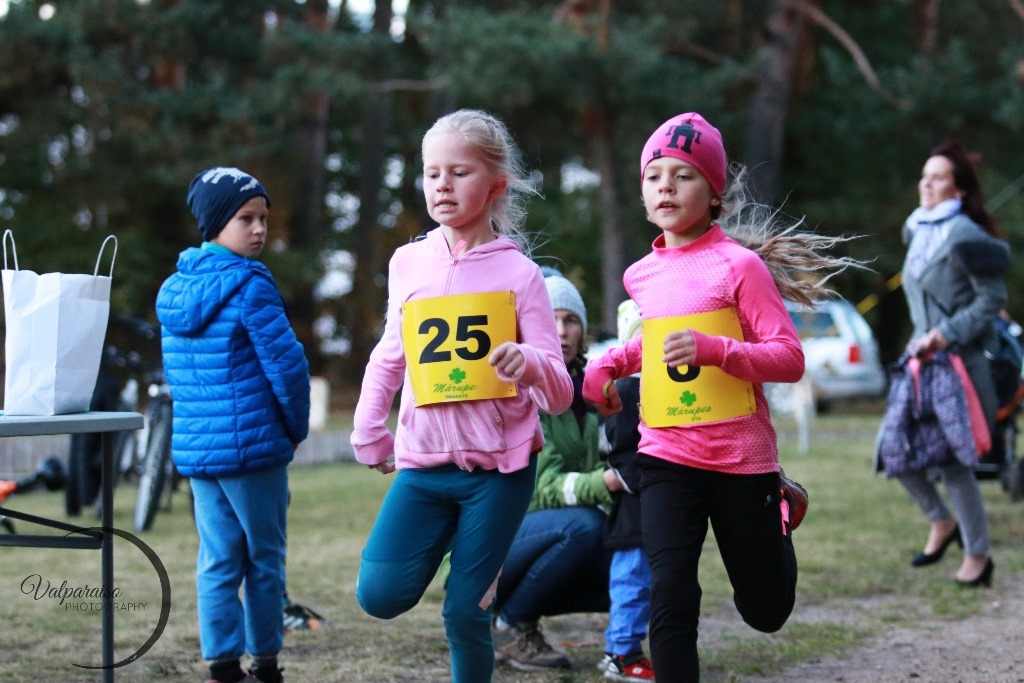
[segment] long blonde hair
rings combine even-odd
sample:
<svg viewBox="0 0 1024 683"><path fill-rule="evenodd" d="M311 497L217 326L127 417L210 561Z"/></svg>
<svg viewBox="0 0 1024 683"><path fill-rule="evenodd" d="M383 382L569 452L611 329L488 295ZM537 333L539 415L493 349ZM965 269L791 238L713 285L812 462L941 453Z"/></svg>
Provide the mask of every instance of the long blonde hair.
<svg viewBox="0 0 1024 683"><path fill-rule="evenodd" d="M540 196L540 192L535 186L523 163L521 154L511 134L503 122L490 113L474 109L461 109L439 118L424 135L423 142L436 133L460 133L476 150L490 173L507 178L507 188L493 203L491 210L491 225L495 231L516 241L525 254L529 255L532 248L531 237L522 229L526 219L525 200L530 196Z"/></svg>
<svg viewBox="0 0 1024 683"><path fill-rule="evenodd" d="M735 240L758 254L766 264L780 293L784 299L812 306L821 299L839 296L827 285L830 279L851 267L871 270L864 262L847 256L837 257L828 253L839 244L853 240L858 236L829 236L801 229L805 222L803 218L794 220L787 217L777 208L757 202L751 197L747 184L747 169L736 163L729 168L733 178L722 199L722 208L718 221L724 231Z"/></svg>

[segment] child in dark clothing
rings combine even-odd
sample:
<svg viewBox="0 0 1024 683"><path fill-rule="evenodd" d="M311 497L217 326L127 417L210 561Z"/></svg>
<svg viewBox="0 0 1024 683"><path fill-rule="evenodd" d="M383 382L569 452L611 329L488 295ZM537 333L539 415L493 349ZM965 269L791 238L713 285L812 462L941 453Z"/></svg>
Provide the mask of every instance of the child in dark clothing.
<svg viewBox="0 0 1024 683"><path fill-rule="evenodd" d="M607 457L608 467L614 470L624 487L624 491L614 494L614 502L606 523L605 546L613 551L609 579L609 624L605 632L605 656L600 666L607 678L623 681L654 680L653 667L641 648L646 637L650 606L651 577L649 564L643 550L640 522L640 472L636 463L637 448L640 442L639 423L640 380L637 374L616 380L616 384L623 406L622 411L606 418L603 427L609 450ZM618 335L620 343L624 343L641 331L641 320L637 306L632 299L627 299L618 307Z"/></svg>

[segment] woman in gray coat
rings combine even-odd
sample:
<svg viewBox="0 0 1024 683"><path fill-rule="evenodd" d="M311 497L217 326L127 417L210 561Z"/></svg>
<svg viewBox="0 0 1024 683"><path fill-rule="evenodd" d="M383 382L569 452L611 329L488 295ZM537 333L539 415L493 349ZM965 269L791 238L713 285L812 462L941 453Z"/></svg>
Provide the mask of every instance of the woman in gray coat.
<svg viewBox="0 0 1024 683"><path fill-rule="evenodd" d="M984 209L979 184L972 164L960 144L950 141L933 149L924 165L919 185L920 206L908 218L903 229L904 242L909 244L902 275L903 288L914 329L907 350L916 356L953 347L960 355L977 392L991 430L998 405L987 352L995 351L997 340L992 322L1004 305L1007 297L1004 277L1009 267L1009 248L997 237L993 220ZM955 578L963 586L991 586L994 565L989 553L988 522L980 490L972 468L957 462L940 467L954 513L948 508L927 470L902 474L898 478L930 522L930 533L922 553L913 558L913 566L926 566L941 559L947 547L955 541L964 546L965 556Z"/></svg>

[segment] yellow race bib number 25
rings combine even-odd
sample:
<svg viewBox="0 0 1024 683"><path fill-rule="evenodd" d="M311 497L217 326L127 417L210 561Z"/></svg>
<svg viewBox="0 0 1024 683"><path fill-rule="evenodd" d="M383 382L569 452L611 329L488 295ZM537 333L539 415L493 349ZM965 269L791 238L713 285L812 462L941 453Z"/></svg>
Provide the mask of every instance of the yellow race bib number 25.
<svg viewBox="0 0 1024 683"><path fill-rule="evenodd" d="M502 343L516 340L515 294L511 291L446 296L408 301L402 307L402 334L407 366L416 405L469 400L501 398L516 396L516 384L500 380L488 360L491 351Z"/></svg>

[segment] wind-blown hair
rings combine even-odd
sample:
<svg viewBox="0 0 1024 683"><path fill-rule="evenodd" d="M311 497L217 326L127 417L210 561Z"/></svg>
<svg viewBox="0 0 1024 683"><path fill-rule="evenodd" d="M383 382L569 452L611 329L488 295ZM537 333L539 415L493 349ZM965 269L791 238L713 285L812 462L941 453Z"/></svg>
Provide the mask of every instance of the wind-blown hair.
<svg viewBox="0 0 1024 683"><path fill-rule="evenodd" d="M831 278L851 267L868 269L864 262L848 257L833 256L828 253L837 245L857 238L849 236L829 236L801 229L805 219L789 220L779 209L755 201L751 196L746 182L747 170L741 165L733 165L730 169L733 179L723 196L719 222L724 231L735 240L758 254L766 264L783 299L813 306L817 300L838 296L827 284Z"/></svg>
<svg viewBox="0 0 1024 683"><path fill-rule="evenodd" d="M526 219L525 201L528 196L541 196L524 165L521 154L512 136L503 122L493 115L480 110L470 109L460 109L438 119L423 137L424 143L430 136L440 133L460 133L477 151L489 172L507 178L506 190L492 203L490 221L495 231L516 241L527 256L532 249L532 241L522 228Z"/></svg>

